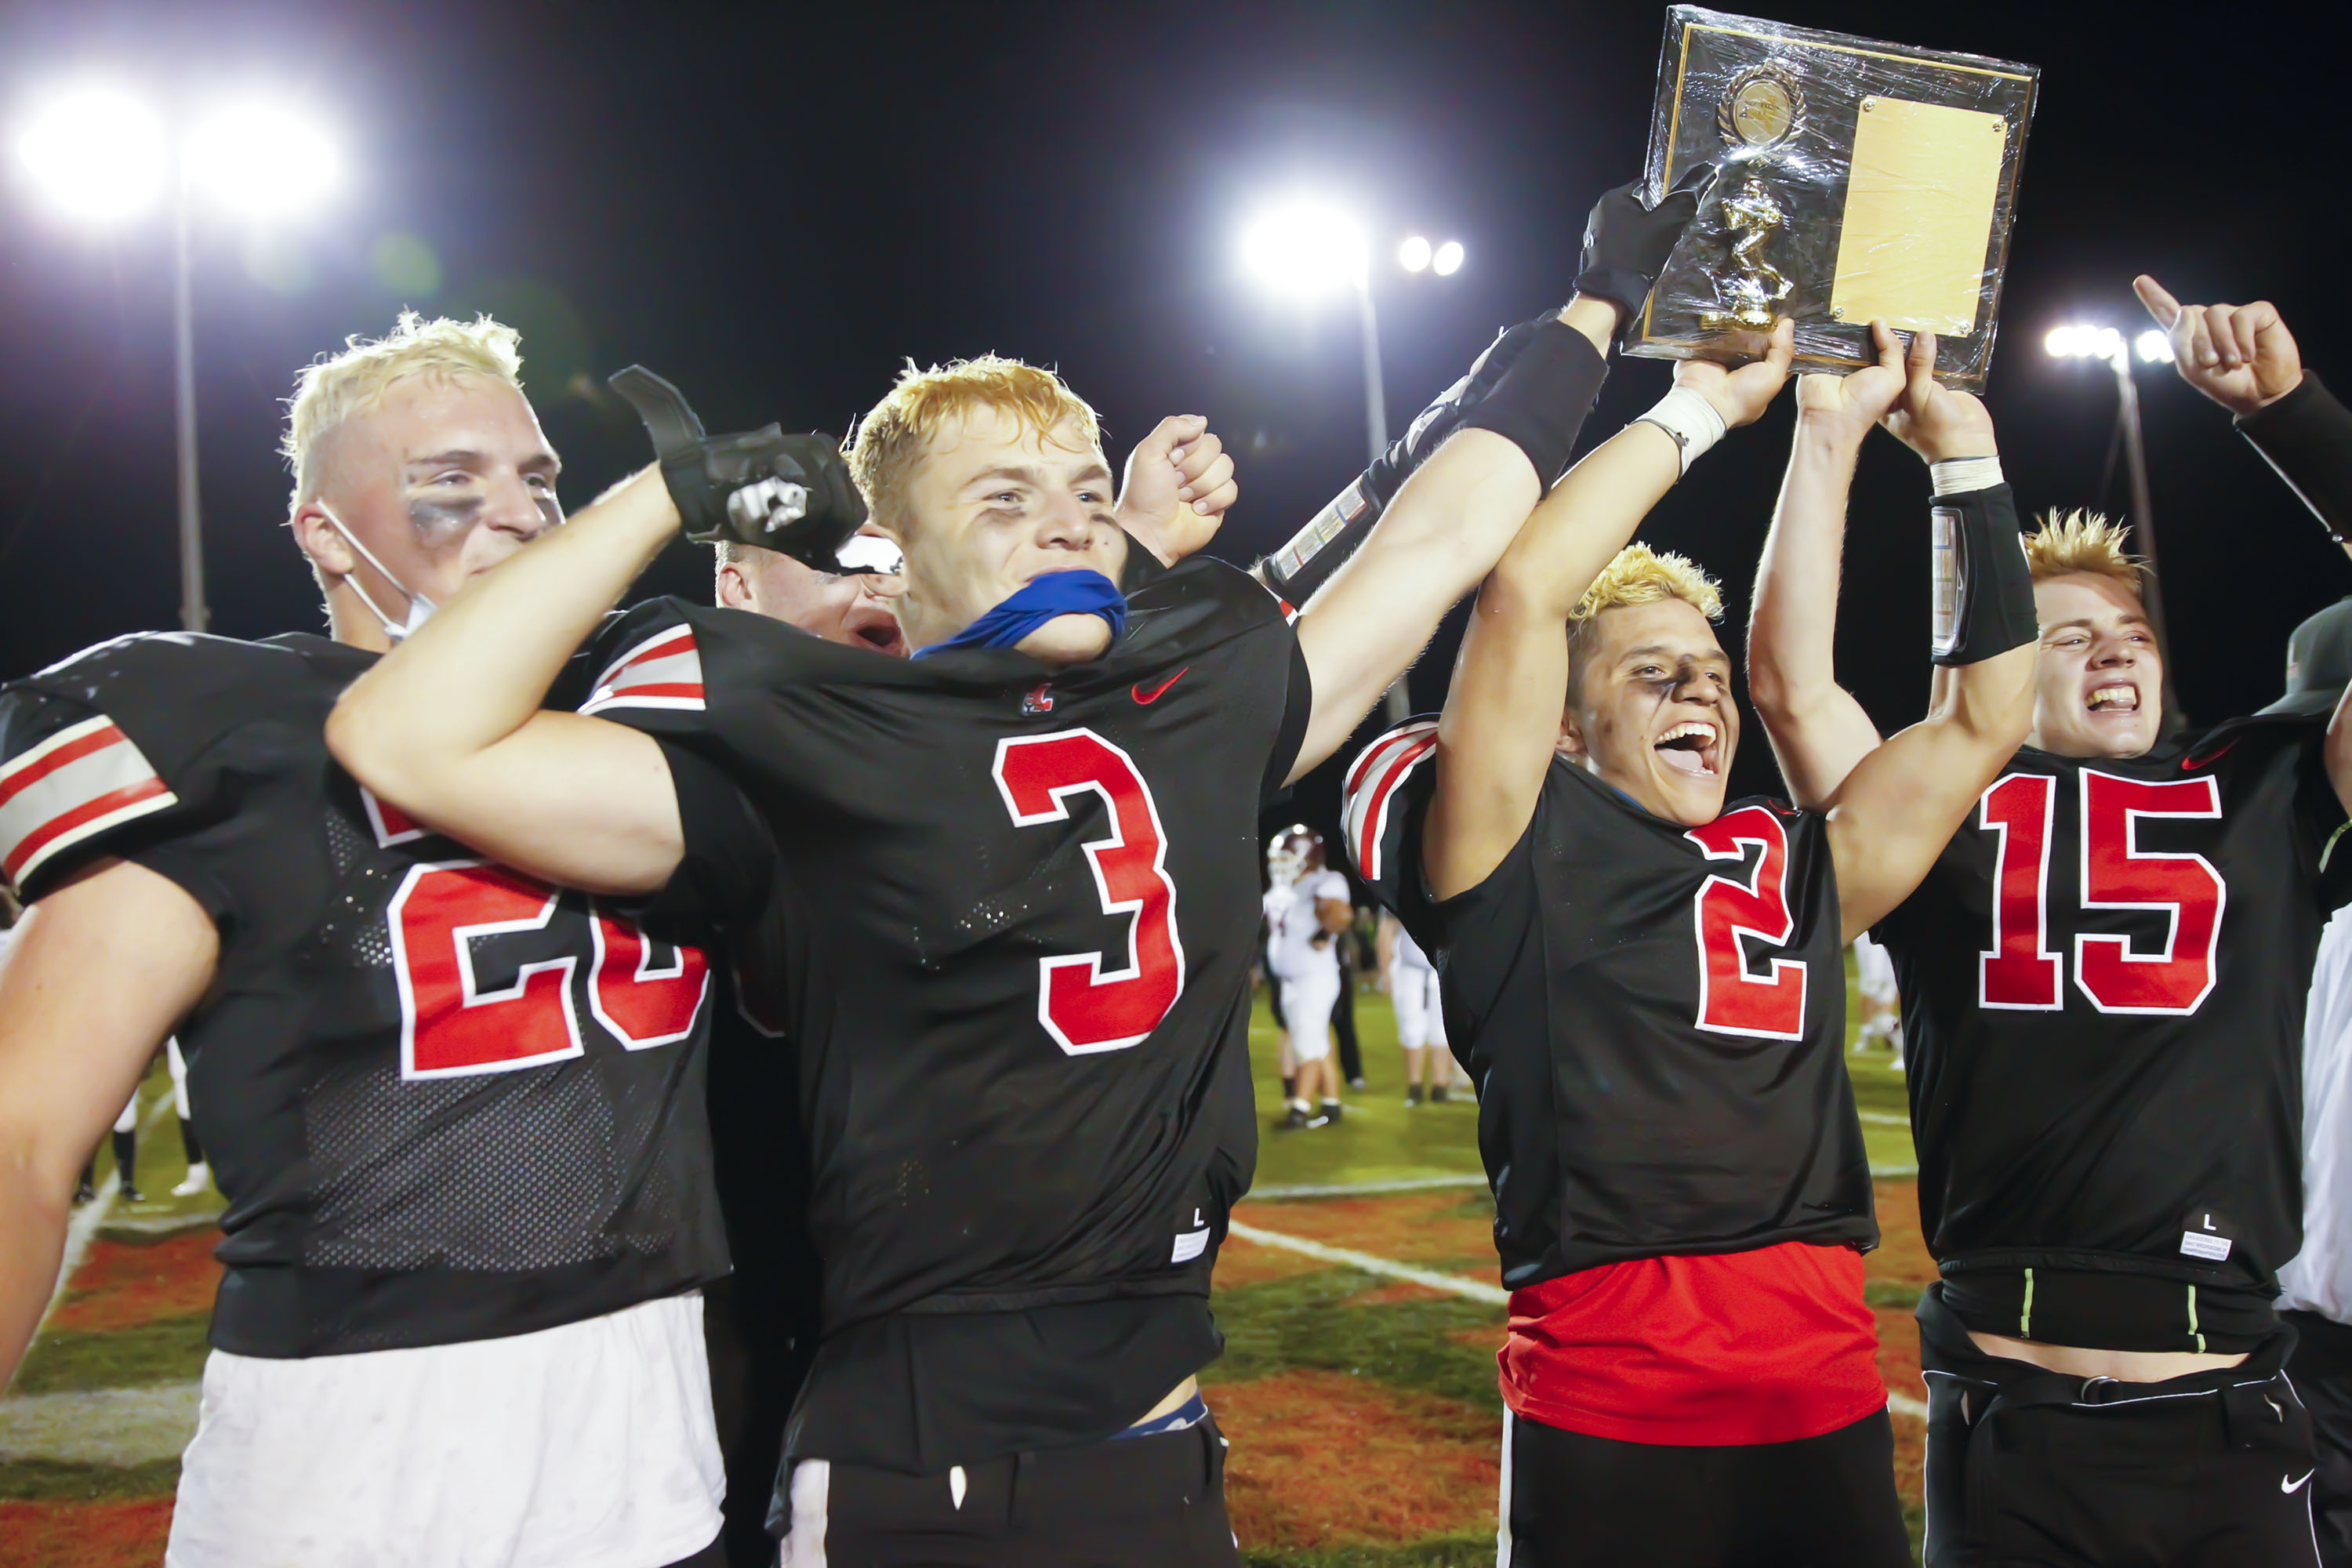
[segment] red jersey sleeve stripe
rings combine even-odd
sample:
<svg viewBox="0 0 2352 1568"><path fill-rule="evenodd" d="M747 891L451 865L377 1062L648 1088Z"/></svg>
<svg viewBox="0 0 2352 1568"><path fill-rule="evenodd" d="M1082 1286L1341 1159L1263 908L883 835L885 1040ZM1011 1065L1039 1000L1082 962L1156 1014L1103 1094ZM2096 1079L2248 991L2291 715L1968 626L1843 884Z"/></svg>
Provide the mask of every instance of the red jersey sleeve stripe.
<svg viewBox="0 0 2352 1568"><path fill-rule="evenodd" d="M624 653L602 676L580 712L590 715L614 707L660 708L697 710L705 709L703 679L698 648L691 627L679 626L662 632Z"/></svg>
<svg viewBox="0 0 2352 1568"><path fill-rule="evenodd" d="M1344 805L1343 826L1349 852L1366 879L1377 883L1381 877L1381 845L1390 802L1415 767L1433 752L1436 742L1436 724L1424 721L1396 731L1369 750L1352 769Z"/></svg>
<svg viewBox="0 0 2352 1568"><path fill-rule="evenodd" d="M176 799L135 744L109 719L100 716L64 730L0 768L0 876L18 885L54 854L125 822L176 804Z"/></svg>

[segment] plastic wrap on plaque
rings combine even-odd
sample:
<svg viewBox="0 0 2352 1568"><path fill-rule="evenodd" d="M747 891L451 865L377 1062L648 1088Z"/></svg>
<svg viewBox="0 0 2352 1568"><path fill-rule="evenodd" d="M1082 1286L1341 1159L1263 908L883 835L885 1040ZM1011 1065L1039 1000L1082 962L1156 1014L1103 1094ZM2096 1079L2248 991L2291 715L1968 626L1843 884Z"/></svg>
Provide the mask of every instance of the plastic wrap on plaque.
<svg viewBox="0 0 2352 1568"><path fill-rule="evenodd" d="M1685 6L1670 9L1646 169L1653 201L1701 161L1715 161L1720 173L1660 277L1625 352L1644 357L1750 359L1778 318L1793 318L1799 369L1843 373L1872 362L1868 321L1937 333L1937 379L1948 386L1980 389L1989 368L2019 178L2040 72L2033 65L1900 46Z"/></svg>

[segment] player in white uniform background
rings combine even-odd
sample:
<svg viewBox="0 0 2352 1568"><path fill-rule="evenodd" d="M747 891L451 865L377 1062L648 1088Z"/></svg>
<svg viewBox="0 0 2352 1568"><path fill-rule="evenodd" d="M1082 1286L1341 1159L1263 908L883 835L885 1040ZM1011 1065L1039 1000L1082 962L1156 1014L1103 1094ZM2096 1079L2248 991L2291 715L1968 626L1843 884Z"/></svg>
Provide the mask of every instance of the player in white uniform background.
<svg viewBox="0 0 2352 1568"><path fill-rule="evenodd" d="M1884 947L1865 933L1852 943L1857 964L1857 986L1862 1003L1863 1020L1854 1049L1861 1050L1884 1041L1894 1052L1893 1070L1904 1071L1904 1041L1899 1010L1899 994L1893 962Z"/></svg>
<svg viewBox="0 0 2352 1568"><path fill-rule="evenodd" d="M1345 876L1327 868L1322 837L1303 826L1294 826L1276 836L1267 856L1277 890L1287 886L1287 896L1278 900L1270 892L1266 908L1271 935L1268 951L1269 970L1280 984L1288 1056L1295 1064L1296 1080L1281 1131L1326 1125L1341 1115L1339 1076L1331 1059L1330 1018L1340 994L1341 977L1336 942L1352 922L1352 902Z"/></svg>
<svg viewBox="0 0 2352 1568"><path fill-rule="evenodd" d="M1453 1068L1441 1005L1438 978L1430 959L1393 915L1383 914L1380 929L1381 986L1390 995L1404 1059L1408 1106L1445 1102Z"/></svg>

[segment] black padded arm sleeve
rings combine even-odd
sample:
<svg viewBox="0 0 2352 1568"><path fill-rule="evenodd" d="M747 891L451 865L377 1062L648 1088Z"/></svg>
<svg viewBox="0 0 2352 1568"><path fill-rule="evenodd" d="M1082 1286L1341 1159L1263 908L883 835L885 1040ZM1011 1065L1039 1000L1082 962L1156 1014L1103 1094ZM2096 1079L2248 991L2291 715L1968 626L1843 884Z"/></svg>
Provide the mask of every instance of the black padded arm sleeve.
<svg viewBox="0 0 2352 1568"><path fill-rule="evenodd" d="M2352 541L2352 412L2331 395L2315 373L2305 370L2301 384L2273 405L2234 421L2235 426L2339 543Z"/></svg>
<svg viewBox="0 0 2352 1568"><path fill-rule="evenodd" d="M2030 569L2023 551L2011 487L2005 483L1937 499L1933 510L1933 659L1938 665L1963 666L1983 661L2038 639L2038 625Z"/></svg>

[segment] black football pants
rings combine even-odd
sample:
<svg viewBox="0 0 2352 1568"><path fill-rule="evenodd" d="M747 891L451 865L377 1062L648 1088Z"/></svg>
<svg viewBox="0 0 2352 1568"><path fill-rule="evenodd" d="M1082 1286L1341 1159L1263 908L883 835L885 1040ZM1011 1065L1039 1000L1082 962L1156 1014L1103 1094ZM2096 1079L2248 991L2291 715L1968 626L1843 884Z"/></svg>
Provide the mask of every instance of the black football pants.
<svg viewBox="0 0 2352 1568"><path fill-rule="evenodd" d="M2326 1568L2352 1568L2352 1328L2313 1312L2289 1311L2281 1315L2297 1330L2297 1342L2287 1361L2287 1372L2314 1424L2316 1469L2311 1488L2320 1559Z"/></svg>
<svg viewBox="0 0 2352 1568"><path fill-rule="evenodd" d="M1892 1476L1894 1438L1884 1410L1815 1438L1769 1444L1696 1447L1625 1442L1565 1431L1506 1414L1503 1492L1507 1514L1498 1555L1499 1568L1908 1568L1912 1559Z"/></svg>
<svg viewBox="0 0 2352 1568"><path fill-rule="evenodd" d="M2076 1379L1979 1352L1932 1285L1917 1310L1930 1411L1925 1458L1927 1568L2313 1568L2317 1560L2311 1500L2314 1461L2312 1422L2283 1367L2295 1334L2284 1324L2236 1367L2151 1384Z"/></svg>
<svg viewBox="0 0 2352 1568"><path fill-rule="evenodd" d="M1017 1455L961 1468L965 1485L959 1500L947 1475L919 1476L838 1464L826 1465L820 1488L797 1472L789 1479L792 1526L782 1551L785 1568L1239 1568L1240 1560L1223 1502L1223 1442L1212 1418L1184 1431Z"/></svg>

